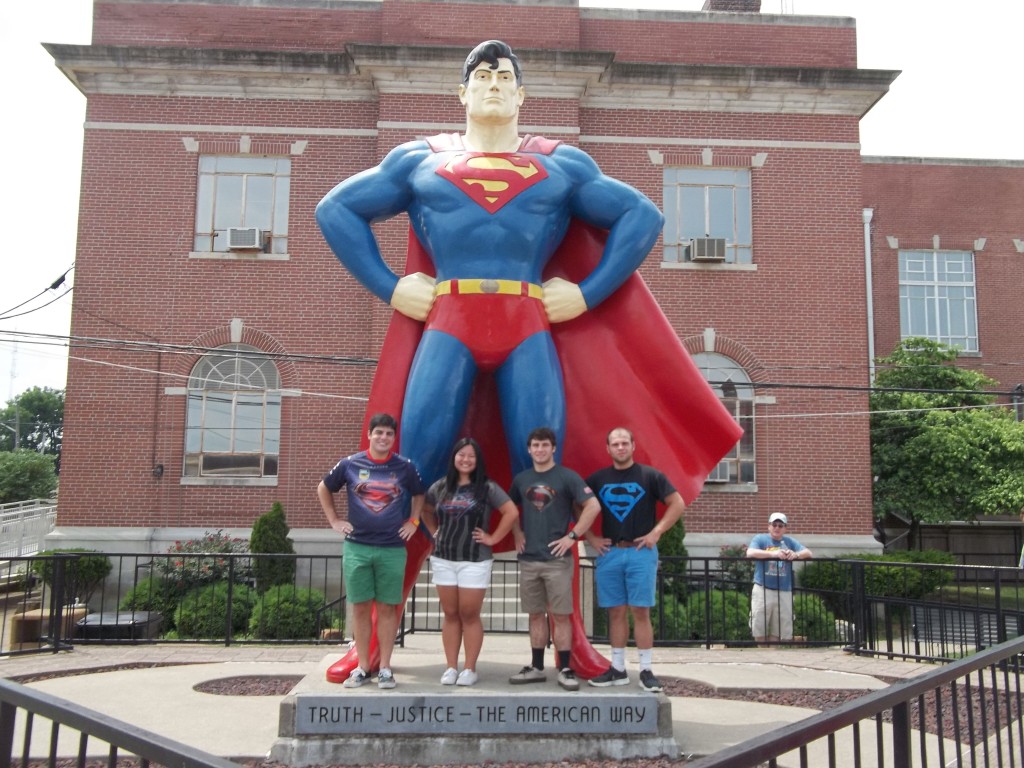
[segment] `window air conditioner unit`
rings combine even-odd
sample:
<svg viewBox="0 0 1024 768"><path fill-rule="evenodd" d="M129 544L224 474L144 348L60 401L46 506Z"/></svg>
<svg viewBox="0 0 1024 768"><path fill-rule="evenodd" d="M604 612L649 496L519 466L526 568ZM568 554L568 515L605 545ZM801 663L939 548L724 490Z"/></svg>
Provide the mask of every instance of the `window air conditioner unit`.
<svg viewBox="0 0 1024 768"><path fill-rule="evenodd" d="M228 249L233 250L263 250L263 233L259 228L251 227L231 227L227 228Z"/></svg>
<svg viewBox="0 0 1024 768"><path fill-rule="evenodd" d="M698 262L724 262L726 254L726 242L725 238L696 238L690 241L689 251L691 261Z"/></svg>

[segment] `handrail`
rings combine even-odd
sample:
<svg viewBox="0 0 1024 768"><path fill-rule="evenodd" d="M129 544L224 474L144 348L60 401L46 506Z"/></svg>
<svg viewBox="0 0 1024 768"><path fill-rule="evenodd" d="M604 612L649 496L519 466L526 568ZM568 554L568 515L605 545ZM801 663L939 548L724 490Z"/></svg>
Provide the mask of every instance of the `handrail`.
<svg viewBox="0 0 1024 768"><path fill-rule="evenodd" d="M84 756L87 742L85 736L96 738L112 746L111 759L116 762L116 750L121 749L151 763L179 768L238 768L237 763L113 718L86 710L73 702L0 678L0 768L12 768L15 716L18 709L46 718L54 724L51 740L57 740L57 725L65 726L84 735L79 741L80 761ZM30 736L25 736L25 751L29 750ZM26 730L32 726L26 723Z"/></svg>
<svg viewBox="0 0 1024 768"><path fill-rule="evenodd" d="M905 709L910 702L943 685L965 677L976 671L1011 660L1017 676L1024 672L1018 657L1024 652L1024 637L1019 637L917 677L855 699L832 710L815 715L767 734L760 735L689 764L689 768L745 768L773 760L779 756L805 747L814 742L889 710ZM907 732L902 734L893 733L894 746L902 740L909 744L909 718L894 717L894 731L902 719Z"/></svg>

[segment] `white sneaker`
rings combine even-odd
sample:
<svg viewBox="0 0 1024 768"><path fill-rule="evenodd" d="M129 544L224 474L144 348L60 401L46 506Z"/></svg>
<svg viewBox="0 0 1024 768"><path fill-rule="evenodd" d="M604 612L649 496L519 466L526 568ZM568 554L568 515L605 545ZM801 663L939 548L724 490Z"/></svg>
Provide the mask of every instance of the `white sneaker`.
<svg viewBox="0 0 1024 768"><path fill-rule="evenodd" d="M459 671L454 668L447 668L441 677L441 685L455 685L459 677Z"/></svg>
<svg viewBox="0 0 1024 768"><path fill-rule="evenodd" d="M456 685L461 686L473 686L479 679L478 675L474 670L468 669L463 669L461 673L459 673L457 680Z"/></svg>

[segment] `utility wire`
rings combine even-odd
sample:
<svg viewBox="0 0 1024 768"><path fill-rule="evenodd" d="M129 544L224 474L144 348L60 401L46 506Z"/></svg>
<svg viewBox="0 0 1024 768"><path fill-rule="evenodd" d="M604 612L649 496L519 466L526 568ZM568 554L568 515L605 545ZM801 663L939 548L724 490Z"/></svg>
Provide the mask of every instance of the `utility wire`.
<svg viewBox="0 0 1024 768"><path fill-rule="evenodd" d="M10 313L22 307L51 290L55 290L65 282L67 274L75 267L74 262L67 270L47 287L32 297L11 308L0 313L0 320L22 316L46 307L54 301L51 301L35 309L15 315L10 315ZM62 296L70 292L70 288Z"/></svg>

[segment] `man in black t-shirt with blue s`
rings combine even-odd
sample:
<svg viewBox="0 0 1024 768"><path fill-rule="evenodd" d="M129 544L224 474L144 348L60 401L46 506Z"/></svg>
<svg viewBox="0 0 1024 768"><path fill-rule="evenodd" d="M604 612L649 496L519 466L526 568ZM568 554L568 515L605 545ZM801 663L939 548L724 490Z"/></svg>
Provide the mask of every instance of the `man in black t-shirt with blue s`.
<svg viewBox="0 0 1024 768"><path fill-rule="evenodd" d="M629 680L625 667L625 652L629 631L627 608L633 619L635 641L638 649L640 687L648 691L662 691L662 685L652 672L653 632L650 610L655 604L658 557L657 542L680 519L685 507L683 499L663 473L649 466L634 462L635 441L629 429L618 427L607 433L607 449L612 459L612 465L596 472L587 479L601 506L602 539L588 530L586 539L598 552L595 572L599 607L608 609L612 658L610 669L588 682L597 687L627 685ZM656 515L658 501L667 506L659 522Z"/></svg>

